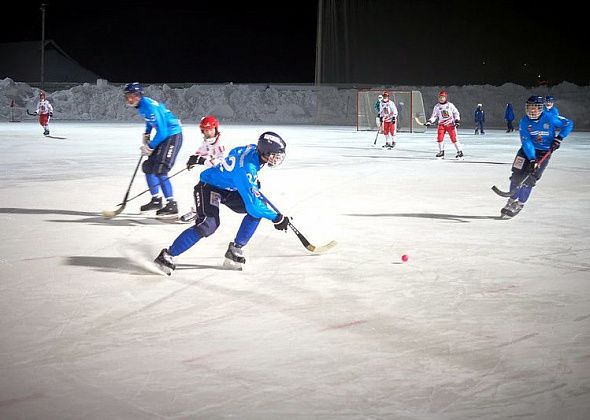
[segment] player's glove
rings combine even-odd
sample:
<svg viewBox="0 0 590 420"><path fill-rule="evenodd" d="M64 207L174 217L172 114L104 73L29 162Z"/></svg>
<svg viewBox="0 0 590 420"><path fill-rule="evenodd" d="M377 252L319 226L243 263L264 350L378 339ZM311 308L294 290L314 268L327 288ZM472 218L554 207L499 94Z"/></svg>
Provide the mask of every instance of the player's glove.
<svg viewBox="0 0 590 420"><path fill-rule="evenodd" d="M429 127L433 124L428 120L424 123L424 126Z"/></svg>
<svg viewBox="0 0 590 420"><path fill-rule="evenodd" d="M50 111L49 116L52 117L53 115L52 111L51 113Z"/></svg>
<svg viewBox="0 0 590 420"><path fill-rule="evenodd" d="M391 120L392 123L395 123L396 121L396 117L392 117Z"/></svg>
<svg viewBox="0 0 590 420"><path fill-rule="evenodd" d="M153 150L148 145L144 144L141 146L140 147L141 155L144 156L148 156L152 154Z"/></svg>
<svg viewBox="0 0 590 420"><path fill-rule="evenodd" d="M455 127L460 127L461 123L460 125L460 120L455 120Z"/></svg>
<svg viewBox="0 0 590 420"><path fill-rule="evenodd" d="M290 220L290 218L282 215L283 214L278 214L278 215L273 221L275 229L285 231L287 230Z"/></svg>
<svg viewBox="0 0 590 420"><path fill-rule="evenodd" d="M558 135L553 139L553 141L550 147L551 151L553 152L559 148L563 139L562 136Z"/></svg>
<svg viewBox="0 0 590 420"><path fill-rule="evenodd" d="M142 141L144 145L148 145L150 141L150 134L148 133L143 133L142 137Z"/></svg>
<svg viewBox="0 0 590 420"><path fill-rule="evenodd" d="M192 169L195 165L202 165L204 164L206 160L203 156L197 155L191 155L188 160L186 165L188 170Z"/></svg>
<svg viewBox="0 0 590 420"><path fill-rule="evenodd" d="M529 161L529 165L528 170L529 173L533 173L538 169L539 165L536 159L534 159Z"/></svg>

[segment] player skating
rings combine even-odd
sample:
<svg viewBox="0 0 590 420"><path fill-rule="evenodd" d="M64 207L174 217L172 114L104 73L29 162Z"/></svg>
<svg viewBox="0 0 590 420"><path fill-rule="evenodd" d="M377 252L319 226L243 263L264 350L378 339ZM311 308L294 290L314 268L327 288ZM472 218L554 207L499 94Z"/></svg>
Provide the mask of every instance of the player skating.
<svg viewBox="0 0 590 420"><path fill-rule="evenodd" d="M201 239L212 235L220 225L220 203L237 213L246 213L237 232L234 241L229 243L225 256L224 265L239 269L246 261L243 253L243 249L255 232L262 218L271 220L277 230L287 231L290 219L268 207L259 192L258 173L263 166L275 167L280 165L285 157L286 143L277 133L267 132L260 135L257 144L235 147L220 164L202 171L199 183L193 188L197 214L195 225L182 232L168 248L162 249L154 262L164 272L169 275L175 270L174 258L188 250Z"/></svg>
<svg viewBox="0 0 590 420"><path fill-rule="evenodd" d="M383 129L383 133L386 139L386 143L383 147L391 149L396 145L394 138L395 134L395 127L396 119L398 115L398 111L394 102L390 100L388 91L384 91L382 100L380 106L380 112L379 114L382 121Z"/></svg>
<svg viewBox="0 0 590 420"><path fill-rule="evenodd" d="M510 177L510 192L515 191L501 210L502 216L513 217L521 211L528 199L534 186L541 177L549 162L550 155L546 155L555 151L560 147L561 141L569 135L573 129L573 122L567 118L554 115L550 112L544 111L544 102L542 96L531 96L527 101L525 107L525 116L520 120L519 127L520 138L522 144L516 155L512 168L512 173ZM557 136L556 130L560 130Z"/></svg>
<svg viewBox="0 0 590 420"><path fill-rule="evenodd" d="M209 115L202 118L199 125L204 139L195 154L190 156L187 162L187 169L190 170L196 165L203 165L206 167L211 167L217 165L224 159L225 147L221 144L219 126L219 121L213 116ZM189 212L180 217L181 222L191 222L196 216L196 212L193 207Z"/></svg>
<svg viewBox="0 0 590 420"><path fill-rule="evenodd" d="M38 119L39 123L44 129L43 135L47 136L50 134L49 125L49 121L53 114L53 108L49 101L47 100L45 92L41 91L39 94L39 101L36 108L35 115L38 115Z"/></svg>
<svg viewBox="0 0 590 420"><path fill-rule="evenodd" d="M437 140L439 151L436 156L437 159L444 159L444 139L445 133L448 133L451 140L457 151L456 158L461 160L464 157L461 144L458 140L456 128L460 126L460 114L456 107L452 103L448 101L448 95L446 91L440 91L438 97L438 102L433 109L432 116L428 119L424 125L428 127L438 119Z"/></svg>
<svg viewBox="0 0 590 420"><path fill-rule="evenodd" d="M182 144L182 128L179 120L162 104L144 95L142 84L135 82L125 85L124 92L128 105L136 108L138 112L145 120L146 124L141 151L142 155L149 157L143 162L142 169L146 176L146 180L152 196L151 201L140 208L142 212L146 211L157 210L156 215L161 216L178 215L177 203L174 199L172 185L168 178L168 174L174 164ZM163 208L162 198L159 194L160 189L167 202ZM150 139L152 130L157 133Z"/></svg>

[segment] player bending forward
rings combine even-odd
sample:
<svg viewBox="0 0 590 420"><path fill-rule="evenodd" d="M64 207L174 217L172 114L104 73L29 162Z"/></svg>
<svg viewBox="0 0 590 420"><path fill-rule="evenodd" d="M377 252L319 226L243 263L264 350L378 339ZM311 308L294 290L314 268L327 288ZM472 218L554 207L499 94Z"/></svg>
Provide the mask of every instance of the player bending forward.
<svg viewBox="0 0 590 420"><path fill-rule="evenodd" d="M388 91L384 91L383 95L383 99L380 105L380 112L379 114L382 120L383 130L383 134L385 135L386 143L383 147L390 149L394 148L396 144L394 139L395 133L395 129L396 119L398 115L398 111L394 102L390 100Z"/></svg>
<svg viewBox="0 0 590 420"><path fill-rule="evenodd" d="M49 127L49 121L53 114L53 108L49 101L46 99L46 95L42 90L39 94L39 101L36 108L35 115L38 115L38 119L39 123L44 129L43 135L47 136L50 134Z"/></svg>
<svg viewBox="0 0 590 420"><path fill-rule="evenodd" d="M202 118L199 125L203 138L202 143L194 155L190 156L187 162L187 169L190 170L197 165L203 165L207 167L217 166L224 158L225 148L220 142L219 121L213 116L209 115ZM191 222L196 216L196 211L194 207L189 212L180 217L181 222Z"/></svg>
<svg viewBox="0 0 590 420"><path fill-rule="evenodd" d="M426 121L425 126L429 127L438 119L437 140L439 151L436 156L437 159L444 159L444 139L445 133L448 133L452 143L453 143L457 151L456 158L459 159L463 159L463 155L461 143L458 141L456 128L460 126L460 114L456 107L450 102L448 102L448 95L446 91L440 91L438 97L438 103L434 106L432 116Z"/></svg>
<svg viewBox="0 0 590 420"><path fill-rule="evenodd" d="M224 266L239 269L246 261L242 249L249 241L255 232L262 218L271 220L277 230L287 231L290 218L276 212L267 206L259 192L258 173L265 164L272 168L278 166L284 161L286 145L284 141L277 133L265 132L260 135L257 144L235 147L220 164L202 171L199 183L193 188L197 214L195 225L182 232L168 248L162 249L154 262L166 274L171 275L176 266L173 259L188 250L200 240L215 233L220 224L220 203L237 213L246 213L237 232L234 241L229 243L225 256Z"/></svg>
<svg viewBox="0 0 590 420"><path fill-rule="evenodd" d="M502 216L513 217L521 211L528 199L534 186L541 177L551 158L547 157L539 166L538 161L548 153L556 151L560 146L562 140L570 134L573 129L573 122L567 118L556 115L550 112L544 111L544 103L542 96L530 96L525 105L525 115L521 120L519 124L520 139L522 144L516 155L512 168L512 173L510 177L510 192L525 180L525 181L508 200L505 206L501 210ZM556 130L560 130L557 136Z"/></svg>

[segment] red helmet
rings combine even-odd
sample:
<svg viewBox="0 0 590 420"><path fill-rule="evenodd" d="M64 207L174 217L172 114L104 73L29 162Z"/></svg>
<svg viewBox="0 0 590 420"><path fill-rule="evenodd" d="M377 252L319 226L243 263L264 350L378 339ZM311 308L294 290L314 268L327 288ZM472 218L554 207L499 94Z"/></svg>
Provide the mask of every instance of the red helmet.
<svg viewBox="0 0 590 420"><path fill-rule="evenodd" d="M46 95L44 91L40 91L39 95L40 99L45 99Z"/></svg>
<svg viewBox="0 0 590 420"><path fill-rule="evenodd" d="M386 89L383 93L383 97L389 97L389 93Z"/></svg>
<svg viewBox="0 0 590 420"><path fill-rule="evenodd" d="M439 101L439 103L444 103L446 102L448 98L448 94L445 90L441 90L438 95ZM445 98L443 99L441 101L441 98Z"/></svg>
<svg viewBox="0 0 590 420"><path fill-rule="evenodd" d="M215 128L217 132L217 130L219 126L219 122L218 121L214 116L209 115L204 117L203 117L200 122L200 128L201 130Z"/></svg>

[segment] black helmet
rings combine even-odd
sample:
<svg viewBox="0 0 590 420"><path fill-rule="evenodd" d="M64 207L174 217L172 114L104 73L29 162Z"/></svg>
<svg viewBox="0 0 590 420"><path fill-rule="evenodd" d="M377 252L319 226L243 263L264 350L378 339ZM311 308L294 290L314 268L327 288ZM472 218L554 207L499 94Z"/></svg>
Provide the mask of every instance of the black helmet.
<svg viewBox="0 0 590 420"><path fill-rule="evenodd" d="M136 82L132 82L134 83L129 83L125 85L124 92L125 94L138 93L143 95L144 89L143 91L143 87L140 83Z"/></svg>
<svg viewBox="0 0 590 420"><path fill-rule="evenodd" d="M264 132L259 137L257 145L258 154L270 167L277 166L281 164L285 157L286 143L279 135L273 132Z"/></svg>
<svg viewBox="0 0 590 420"><path fill-rule="evenodd" d="M539 119L543 111L544 100L542 96L532 95L534 96L530 96L526 102L525 109L525 113L530 119L535 120Z"/></svg>

